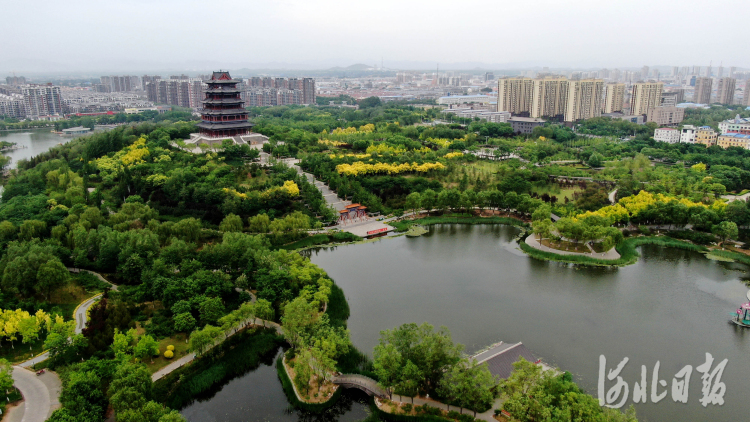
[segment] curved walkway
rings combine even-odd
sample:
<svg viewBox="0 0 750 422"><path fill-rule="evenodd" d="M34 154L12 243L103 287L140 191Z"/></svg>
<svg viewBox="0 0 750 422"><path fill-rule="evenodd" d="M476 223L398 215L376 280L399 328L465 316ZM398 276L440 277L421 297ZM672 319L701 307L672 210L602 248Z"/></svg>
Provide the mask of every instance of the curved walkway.
<svg viewBox="0 0 750 422"><path fill-rule="evenodd" d="M554 253L560 255L569 255L586 256L592 258L610 260L616 260L620 258L620 255L613 246L613 248L604 253L596 253L587 243L586 246L592 251L588 253L571 252L555 249L542 245L540 243L536 238L534 234L530 234L524 241L530 246L541 251Z"/></svg>
<svg viewBox="0 0 750 422"><path fill-rule="evenodd" d="M390 397L388 393L380 387L376 381L363 375L355 374L340 374L342 375L335 376L332 381L335 384L348 388L356 388L361 390L370 395L374 395L380 397Z"/></svg>
<svg viewBox="0 0 750 422"><path fill-rule="evenodd" d="M54 410L60 407L59 398L61 390L61 383L56 373L48 371L41 375L36 375L32 370L28 369L49 358L49 352L46 351L26 361L14 366L13 371L14 384L21 392L25 401L24 406L19 406L11 409L9 420L21 422L44 422ZM85 327L87 311L102 295L101 293L83 301L74 311L75 327L75 333L80 334ZM117 285L110 282L96 272L74 268L68 268L69 272L78 273L83 271L93 274L102 281L111 285L113 290L117 290Z"/></svg>
<svg viewBox="0 0 750 422"><path fill-rule="evenodd" d="M25 401L23 406L19 406L12 408L9 412L8 421L33 422L43 422L51 415L53 411L60 407L59 397L61 390L61 383L57 375L50 371L38 376L33 372L29 370L18 366L14 366L12 375L15 385L21 392Z"/></svg>

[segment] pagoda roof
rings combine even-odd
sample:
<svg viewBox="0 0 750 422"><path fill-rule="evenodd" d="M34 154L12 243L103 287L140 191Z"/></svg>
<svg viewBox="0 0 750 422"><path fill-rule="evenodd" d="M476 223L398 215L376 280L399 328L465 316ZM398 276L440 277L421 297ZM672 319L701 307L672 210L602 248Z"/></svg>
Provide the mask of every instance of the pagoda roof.
<svg viewBox="0 0 750 422"><path fill-rule="evenodd" d="M213 80L208 80L204 81L205 83L209 85L216 84L222 84L220 85L229 84L238 84L242 82L241 80L235 79L219 80L215 80L211 79Z"/></svg>
<svg viewBox="0 0 750 422"><path fill-rule="evenodd" d="M236 88L230 88L222 86L221 86L218 88L212 88L214 89L209 88L209 89L203 92L207 93L240 93L241 91L240 89Z"/></svg>
<svg viewBox="0 0 750 422"><path fill-rule="evenodd" d="M239 108L233 109L220 109L216 110L208 109L201 109L199 113L206 115L227 115L246 114L250 114L247 110Z"/></svg>
<svg viewBox="0 0 750 422"><path fill-rule="evenodd" d="M208 99L201 101L205 104L228 104L245 103L243 102L245 101L240 98L211 98L213 99Z"/></svg>
<svg viewBox="0 0 750 422"><path fill-rule="evenodd" d="M256 125L248 121L243 121L241 122L202 122L197 124L197 128L213 130L222 129L245 128L250 128Z"/></svg>

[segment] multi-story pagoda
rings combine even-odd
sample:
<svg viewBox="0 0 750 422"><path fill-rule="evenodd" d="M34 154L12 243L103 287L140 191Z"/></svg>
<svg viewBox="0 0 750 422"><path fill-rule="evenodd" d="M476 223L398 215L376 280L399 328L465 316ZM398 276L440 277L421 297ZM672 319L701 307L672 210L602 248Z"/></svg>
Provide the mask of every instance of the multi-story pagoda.
<svg viewBox="0 0 750 422"><path fill-rule="evenodd" d="M240 90L236 87L240 80L232 79L227 71L217 71L212 74L211 80L206 81L208 88L205 92L205 98L201 112L202 121L197 125L201 136L205 138L238 137L248 134L254 125L248 121L248 113L244 107L244 102L240 96Z"/></svg>

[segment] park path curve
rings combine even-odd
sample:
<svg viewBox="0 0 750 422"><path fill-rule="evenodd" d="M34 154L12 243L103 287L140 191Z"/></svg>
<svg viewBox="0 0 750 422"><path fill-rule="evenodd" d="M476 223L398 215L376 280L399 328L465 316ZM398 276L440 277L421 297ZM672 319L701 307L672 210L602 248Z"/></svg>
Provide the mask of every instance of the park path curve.
<svg viewBox="0 0 750 422"><path fill-rule="evenodd" d="M83 301L74 311L75 327L75 333L78 334L82 333L83 329L85 328L88 309L96 303L103 294L102 292ZM19 364L20 367L29 368L49 358L49 353L46 351L32 358ZM71 272L76 273L83 272L87 272L94 275L102 281L111 285L113 290L117 290L118 286L110 282L98 273L92 271L74 268L66 268Z"/></svg>
<svg viewBox="0 0 750 422"><path fill-rule="evenodd" d="M14 381L14 385L20 390L24 399L23 405L12 408L9 412L8 420L18 422L43 422L60 406L59 397L61 390L61 383L57 375L52 372L46 372L41 375L37 375L33 372L29 370L18 366L14 366L12 376Z"/></svg>
<svg viewBox="0 0 750 422"><path fill-rule="evenodd" d="M24 406L18 406L10 410L10 420L24 422L44 422L54 410L60 407L59 398L61 391L61 381L55 372L47 371L41 375L36 375L31 369L37 364L49 358L49 352L46 351L13 367L13 377L15 386L20 390L24 398ZM75 327L75 333L80 334L85 327L87 311L102 295L101 293L83 301L74 311ZM117 286L96 272L74 268L67 268L71 272L77 273L83 271L93 274L102 281L111 285L113 290L117 290Z"/></svg>
<svg viewBox="0 0 750 422"><path fill-rule="evenodd" d="M540 243L536 238L534 234L530 234L524 241L530 246L541 251L554 253L559 255L563 255L586 256L592 258L608 260L615 260L620 259L620 255L614 247L606 252L604 253L595 253L587 243L587 247L592 251L589 253L572 252L555 249L542 245Z"/></svg>

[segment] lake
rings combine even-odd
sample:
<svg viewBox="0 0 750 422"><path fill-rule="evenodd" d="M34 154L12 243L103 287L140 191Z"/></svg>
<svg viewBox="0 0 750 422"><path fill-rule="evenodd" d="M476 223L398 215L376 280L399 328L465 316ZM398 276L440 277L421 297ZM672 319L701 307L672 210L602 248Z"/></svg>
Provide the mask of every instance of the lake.
<svg viewBox="0 0 750 422"><path fill-rule="evenodd" d="M39 129L16 131L0 131L0 141L14 142L20 146L27 146L24 148L5 152L2 154L12 158L12 162L9 168L16 168L19 160L23 159L27 159L45 152L56 145L66 143L78 136L61 136L51 132L52 128Z"/></svg>
<svg viewBox="0 0 750 422"><path fill-rule="evenodd" d="M643 257L634 265L615 269L576 267L531 259L518 250L513 240L519 229L507 226L489 225L471 226L447 225L430 227L429 234L418 238L401 237L363 244L320 249L311 253L311 260L325 270L345 292L352 312L348 323L354 345L370 355L378 340L380 331L411 322L448 326L455 341L465 344L468 353L497 342L522 342L545 362L571 372L580 386L596 397L600 354L607 358L607 370L612 369L626 356L630 359L620 375L629 385L630 395L626 405L632 403L633 383L640 381L641 364L647 366L649 393L655 362L660 361L659 379L667 381L667 396L657 404L636 404L640 420L679 420L684 421L747 420L746 398L750 369L747 361L750 350L750 332L728 323L729 316L745 298L745 266L708 260L698 253L652 246L640 247ZM715 357L714 367L725 358L729 361L720 380L726 384L725 405L701 407L701 374L694 370L691 377L688 404L674 403L671 397L671 380L684 365L703 365L707 351Z"/></svg>

